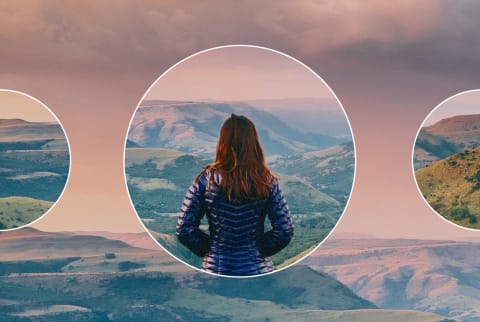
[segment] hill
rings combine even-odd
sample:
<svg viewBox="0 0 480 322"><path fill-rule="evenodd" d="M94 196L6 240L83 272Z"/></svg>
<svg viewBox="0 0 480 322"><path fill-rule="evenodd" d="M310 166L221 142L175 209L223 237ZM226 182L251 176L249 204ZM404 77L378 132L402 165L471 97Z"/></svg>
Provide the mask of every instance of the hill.
<svg viewBox="0 0 480 322"><path fill-rule="evenodd" d="M350 287L353 291L378 306L387 309L407 309L431 312L463 321L476 321L480 319L480 244L470 242L372 239L348 240L333 239L328 241L308 258L303 263L328 274Z"/></svg>
<svg viewBox="0 0 480 322"><path fill-rule="evenodd" d="M26 261L28 253L14 260L0 261L0 310L3 321L55 321L74 320L78 321L107 320L123 321L132 320L153 320L161 316L163 321L270 321L288 321L292 319L306 321L368 321L380 319L392 321L445 321L441 316L422 312L377 310L372 304L356 295L343 285L325 274L316 272L305 266L298 266L270 275L252 279L236 279L220 278L185 270L183 264L175 268L176 262L159 251L142 257L143 250L134 248L120 242L92 236L73 236L61 233L47 233L27 228L11 232L0 233L0 251L17 256L27 249L39 257ZM61 256L50 258L50 254L56 254ZM50 246L45 248L47 239Z"/></svg>
<svg viewBox="0 0 480 322"><path fill-rule="evenodd" d="M330 146L336 145L347 140L317 133L305 133L288 125L271 113L259 110L245 103L189 102L148 101L142 101L135 115L129 130L128 140L140 146L172 149L194 154L199 154L210 157L214 156L220 128L224 121L233 113L247 116L255 123L263 147L267 155L276 154L284 155L316 150Z"/></svg>
<svg viewBox="0 0 480 322"><path fill-rule="evenodd" d="M374 309L371 304L355 296L342 285L328 277L299 270L303 279L315 283L306 285L307 289L292 283L285 287L277 284L280 279L290 280L286 274L278 278L271 278L266 289L277 296L267 296L263 295L250 297L251 291L246 295L234 296L216 294L207 289L208 285L189 286L185 281L205 278L204 274L165 274L158 272L145 272L93 275L82 275L76 274L13 276L0 279L1 286L0 297L4 300L0 304L0 311L5 322L21 317L28 321L62 321L73 318L77 321L108 320L120 321L143 320L158 320L160 315L162 321L292 321L370 321L378 319L392 321L446 321L443 317L433 314L409 311L391 311ZM324 285L325 293L309 298L309 291L315 291L315 285ZM329 307L332 302L334 307L367 307L351 309L320 309L316 306ZM301 295L302 303L289 302L295 294ZM243 285L248 279L235 280L242 289L249 290ZM207 277L220 283L229 279L218 279ZM297 292L288 294L293 290Z"/></svg>
<svg viewBox="0 0 480 322"><path fill-rule="evenodd" d="M103 256L105 252L126 253L141 253L147 251L144 249L133 247L120 240L108 239L104 237L85 234L82 235L78 234L54 232L44 232L30 227L26 227L18 230L0 232L0 253L2 254L1 261L5 262L25 260L32 260L53 259L73 257L87 257L101 255Z"/></svg>
<svg viewBox="0 0 480 322"><path fill-rule="evenodd" d="M451 138L451 142L464 143L468 142L474 144L475 138L477 138L480 133L480 114L472 114L470 115L460 115L447 118L443 119L432 125L425 128L425 130L432 134L436 135L440 135Z"/></svg>
<svg viewBox="0 0 480 322"><path fill-rule="evenodd" d="M289 156L277 157L269 160L269 164L272 169L278 172L301 177L318 190L334 198L344 206L348 199L353 182L355 167L354 149L352 141L322 150Z"/></svg>
<svg viewBox="0 0 480 322"><path fill-rule="evenodd" d="M69 231L63 233L73 235L78 235L98 236L103 237L109 240L118 240L136 248L140 248L150 250L158 250L162 249L155 242L148 233L144 232L138 233L123 233L103 231Z"/></svg>
<svg viewBox="0 0 480 322"><path fill-rule="evenodd" d="M273 114L285 123L303 132L318 133L335 137L346 138L351 139L351 131L343 110L337 100L332 97L327 98L296 98L274 99L259 99L246 101L246 103L256 108Z"/></svg>
<svg viewBox="0 0 480 322"><path fill-rule="evenodd" d="M30 122L20 119L0 119L0 142L22 141L26 141L50 139L65 139L65 136L60 125L55 123L39 122Z"/></svg>
<svg viewBox="0 0 480 322"><path fill-rule="evenodd" d="M417 138L414 153L414 168L418 169L434 161L445 158L449 156L478 146L480 141L480 115L476 114L474 115L461 115L443 119L433 125L422 128Z"/></svg>
<svg viewBox="0 0 480 322"><path fill-rule="evenodd" d="M453 155L416 171L415 175L419 188L427 202L440 214L447 219L460 225L473 228L480 228L480 184L480 147Z"/></svg>
<svg viewBox="0 0 480 322"><path fill-rule="evenodd" d="M37 219L49 209L53 203L46 201L23 197L8 197L6 198L0 198L0 229L6 229L18 227L32 222Z"/></svg>
<svg viewBox="0 0 480 322"><path fill-rule="evenodd" d="M20 196L55 202L63 190L66 182L69 170L69 155L68 150L21 150L19 151L8 151L0 152L0 185L2 188L0 191L0 197Z"/></svg>
<svg viewBox="0 0 480 322"><path fill-rule="evenodd" d="M57 200L65 185L69 170L69 155L68 144L63 130L59 124L40 122L29 122L19 119L0 119L0 188L0 197L20 196L53 202Z"/></svg>
<svg viewBox="0 0 480 322"><path fill-rule="evenodd" d="M118 240L113 241L99 236L73 235L66 233L48 233L29 228L0 233L0 250L2 257L0 264L0 312L3 321L72 321L110 320L120 321L137 320L154 320L161 316L163 321L288 321L292 319L306 321L368 321L380 319L392 321L444 321L441 316L422 312L378 310L369 302L359 297L339 282L325 274L300 265L267 276L243 279L220 278L192 271L162 252L155 252L130 246Z"/></svg>

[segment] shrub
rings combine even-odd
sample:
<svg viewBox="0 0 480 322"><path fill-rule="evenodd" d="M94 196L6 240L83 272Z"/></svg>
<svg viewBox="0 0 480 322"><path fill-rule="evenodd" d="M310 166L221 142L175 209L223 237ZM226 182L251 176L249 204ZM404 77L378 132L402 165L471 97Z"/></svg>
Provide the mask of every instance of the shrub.
<svg viewBox="0 0 480 322"><path fill-rule="evenodd" d="M104 257L106 258L104 259L112 259L116 258L116 254L114 253L105 253Z"/></svg>
<svg viewBox="0 0 480 322"><path fill-rule="evenodd" d="M142 263L138 263L130 261L123 261L118 264L118 269L123 272L128 271L134 269L145 267L146 265Z"/></svg>
<svg viewBox="0 0 480 322"><path fill-rule="evenodd" d="M471 216L470 212L466 206L459 208L455 208L451 209L450 214L453 220L458 221L459 221Z"/></svg>
<svg viewBox="0 0 480 322"><path fill-rule="evenodd" d="M469 223L472 224L476 224L477 222L477 217L475 215L471 214L469 218Z"/></svg>
<svg viewBox="0 0 480 322"><path fill-rule="evenodd" d="M452 159L450 159L449 158L448 163L451 167L456 167L457 165L457 161Z"/></svg>

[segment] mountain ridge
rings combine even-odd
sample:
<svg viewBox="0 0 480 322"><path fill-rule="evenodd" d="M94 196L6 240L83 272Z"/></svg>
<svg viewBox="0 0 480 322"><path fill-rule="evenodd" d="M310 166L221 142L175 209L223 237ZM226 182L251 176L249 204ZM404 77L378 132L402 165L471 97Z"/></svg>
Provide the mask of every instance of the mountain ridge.
<svg viewBox="0 0 480 322"><path fill-rule="evenodd" d="M32 227L25 227L12 231L6 231L0 232L0 248L2 255L2 261L9 261L25 259L62 258L70 256L89 256L101 254L104 252L117 252L121 251L132 252L144 252L147 250L131 246L122 240L110 240L102 236L86 235L76 235L69 232L45 232ZM57 247L61 244L61 248Z"/></svg>
<svg viewBox="0 0 480 322"><path fill-rule="evenodd" d="M420 130L415 144L414 155L414 168L417 170L433 162L447 157L454 154L463 152L464 150L474 148L478 146L480 141L480 114L472 114L470 115L458 115L443 119L429 126L424 127Z"/></svg>
<svg viewBox="0 0 480 322"><path fill-rule="evenodd" d="M480 114L469 114L467 115L457 115L442 119L435 123L431 125L424 127L425 130L433 134L441 135L445 135L447 133L452 133L470 131L480 131Z"/></svg>
<svg viewBox="0 0 480 322"><path fill-rule="evenodd" d="M64 140L65 136L62 127L58 124L54 122L32 122L21 119L0 119L0 142L12 142L35 141L49 139Z"/></svg>
<svg viewBox="0 0 480 322"><path fill-rule="evenodd" d="M255 108L243 102L227 103L144 101L139 107L132 121L128 136L128 140L143 147L155 147L168 148L185 152L213 156L215 152L219 130L224 121L233 113L247 116L255 123L264 149L267 154L288 154L292 152L302 152L315 150L340 143L346 140L320 134L304 133L288 125L272 114Z"/></svg>

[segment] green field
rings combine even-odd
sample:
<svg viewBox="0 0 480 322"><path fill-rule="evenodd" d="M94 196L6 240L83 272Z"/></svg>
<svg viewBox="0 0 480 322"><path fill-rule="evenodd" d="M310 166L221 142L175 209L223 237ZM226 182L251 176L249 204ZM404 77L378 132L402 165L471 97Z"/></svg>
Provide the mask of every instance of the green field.
<svg viewBox="0 0 480 322"><path fill-rule="evenodd" d="M122 272L118 270L112 272L68 273L66 268L79 258L61 259L30 262L31 271L20 274L0 274L0 313L3 321L148 321L325 321L424 321L448 321L435 314L411 311L393 311L376 309L372 304L357 296L344 286L325 274L317 272L305 266L296 266L276 274L253 279L226 279L190 272L178 273L168 273L141 271L131 272ZM0 268L8 263L0 262Z"/></svg>
<svg viewBox="0 0 480 322"><path fill-rule="evenodd" d="M69 155L68 150L20 150L12 151L8 151L0 152L0 185L2 188L0 191L0 197L20 196L55 202L63 190L66 182L69 170Z"/></svg>
<svg viewBox="0 0 480 322"><path fill-rule="evenodd" d="M53 203L48 201L39 200L25 197L6 197L4 198L0 198L0 229L7 229L22 226L35 220L45 213L50 208Z"/></svg>
<svg viewBox="0 0 480 322"><path fill-rule="evenodd" d="M45 213L59 197L65 186L69 170L69 153L66 139L46 139L26 141L0 141L0 229L15 228L29 223L35 220Z"/></svg>

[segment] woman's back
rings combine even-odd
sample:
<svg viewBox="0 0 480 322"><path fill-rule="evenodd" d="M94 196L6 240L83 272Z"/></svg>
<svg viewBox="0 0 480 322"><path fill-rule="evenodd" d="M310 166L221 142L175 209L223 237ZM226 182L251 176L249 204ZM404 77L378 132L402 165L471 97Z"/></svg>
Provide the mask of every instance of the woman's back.
<svg viewBox="0 0 480 322"><path fill-rule="evenodd" d="M182 211L177 226L177 235L180 241L203 258L202 268L209 272L225 275L237 276L254 275L271 272L274 268L273 263L268 257L277 252L287 245L293 234L293 226L291 215L282 192L276 180L272 180L269 196L265 199L243 202L235 202L229 201L219 188L220 177L217 173L207 170L200 175L191 186L182 206ZM209 226L209 236L193 227L199 223L200 218L195 218L197 213L206 214ZM267 215L271 223L271 230L265 234L264 225Z"/></svg>

